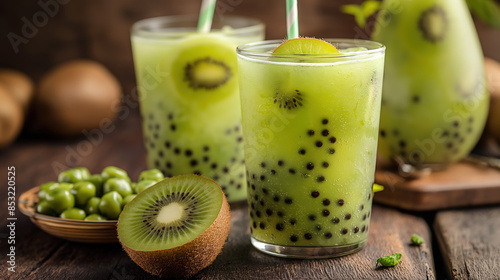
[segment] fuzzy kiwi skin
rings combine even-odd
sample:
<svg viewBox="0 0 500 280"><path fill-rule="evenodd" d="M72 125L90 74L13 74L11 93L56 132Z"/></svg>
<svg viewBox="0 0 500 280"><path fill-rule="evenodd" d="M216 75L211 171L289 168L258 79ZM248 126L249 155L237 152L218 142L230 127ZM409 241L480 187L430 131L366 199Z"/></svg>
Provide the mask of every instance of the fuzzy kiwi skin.
<svg viewBox="0 0 500 280"><path fill-rule="evenodd" d="M6 147L12 143L16 139L22 128L24 120L24 114L21 106L16 100L8 91L3 85L0 85L0 149Z"/></svg>
<svg viewBox="0 0 500 280"><path fill-rule="evenodd" d="M180 246L168 249L153 251L137 251L128 247L118 238L122 246L132 260L138 265L146 271L156 276L168 278L186 278L194 275L212 263L221 251L224 244L228 237L230 226L230 208L225 196L221 190L223 197L221 209L217 217L210 227L203 232L200 236L189 242Z"/></svg>
<svg viewBox="0 0 500 280"><path fill-rule="evenodd" d="M21 72L15 70L9 69L0 69L0 84L4 85L5 87L12 95L21 106L25 114L26 114L32 98L34 91L34 84L32 80L28 76Z"/></svg>

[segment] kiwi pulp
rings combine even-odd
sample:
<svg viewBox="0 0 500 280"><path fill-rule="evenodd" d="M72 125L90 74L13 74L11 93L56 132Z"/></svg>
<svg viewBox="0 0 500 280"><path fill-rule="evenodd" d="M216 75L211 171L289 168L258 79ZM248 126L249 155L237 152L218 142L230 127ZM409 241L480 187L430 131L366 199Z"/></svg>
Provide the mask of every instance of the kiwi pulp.
<svg viewBox="0 0 500 280"><path fill-rule="evenodd" d="M140 193L137 197L125 206L118 220L118 235L120 242L127 253L133 261L145 270L152 274L163 277L190 277L213 262L221 250L229 233L230 217L229 206L220 186L213 180L198 175L182 175L169 178L161 181Z"/></svg>

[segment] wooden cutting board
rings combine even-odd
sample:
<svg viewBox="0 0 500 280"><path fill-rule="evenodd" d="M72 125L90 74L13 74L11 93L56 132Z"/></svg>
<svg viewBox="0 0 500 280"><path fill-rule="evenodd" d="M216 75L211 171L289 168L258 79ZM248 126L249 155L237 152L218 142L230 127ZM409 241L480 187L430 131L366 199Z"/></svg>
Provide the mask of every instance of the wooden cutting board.
<svg viewBox="0 0 500 280"><path fill-rule="evenodd" d="M410 180L406 180L392 171L384 170L377 170L375 176L375 181L379 184L384 186L385 190L375 195L375 201L380 203L389 205L408 210L415 210L419 211L445 209L459 207L495 204L500 204L500 171L496 169L488 167L481 167L466 163L456 163L441 171L437 171L418 179Z"/></svg>

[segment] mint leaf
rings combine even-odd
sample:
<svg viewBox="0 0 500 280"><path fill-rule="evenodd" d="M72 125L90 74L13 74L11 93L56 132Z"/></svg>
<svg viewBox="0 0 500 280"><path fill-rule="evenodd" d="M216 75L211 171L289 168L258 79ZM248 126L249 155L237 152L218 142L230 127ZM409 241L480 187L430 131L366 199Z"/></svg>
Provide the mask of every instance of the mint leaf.
<svg viewBox="0 0 500 280"><path fill-rule="evenodd" d="M401 253L396 253L391 255L379 258L376 262L376 264L380 263L382 266L389 267L393 267L397 265L400 261L402 256Z"/></svg>
<svg viewBox="0 0 500 280"><path fill-rule="evenodd" d="M411 238L411 243L414 245L419 245L424 243L424 240L419 236L415 234L413 234Z"/></svg>
<svg viewBox="0 0 500 280"><path fill-rule="evenodd" d="M492 27L500 29L500 10L494 0L465 0L468 6L470 11L481 20Z"/></svg>
<svg viewBox="0 0 500 280"><path fill-rule="evenodd" d="M361 27L364 28L366 24L366 19L379 10L380 8L381 3L379 1L373 0L368 0L359 5L352 4L348 5L344 5L341 7L341 11L347 14L353 15L355 18L356 23Z"/></svg>

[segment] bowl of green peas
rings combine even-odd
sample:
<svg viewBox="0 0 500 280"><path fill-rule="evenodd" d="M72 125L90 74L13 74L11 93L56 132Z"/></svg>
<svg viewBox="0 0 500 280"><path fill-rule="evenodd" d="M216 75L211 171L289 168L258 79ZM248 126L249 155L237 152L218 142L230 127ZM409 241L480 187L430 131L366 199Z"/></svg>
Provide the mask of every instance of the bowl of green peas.
<svg viewBox="0 0 500 280"><path fill-rule="evenodd" d="M116 229L117 220L124 206L135 197L138 193L164 179L162 172L157 169L152 169L143 171L136 182L132 181L125 170L112 166L108 166L99 174L91 174L87 168L83 167L71 168L60 173L56 181L48 182L33 188L22 194L19 199L19 208L22 213L29 217L32 222L46 232L57 237L76 242L93 243L113 243L118 241Z"/></svg>

